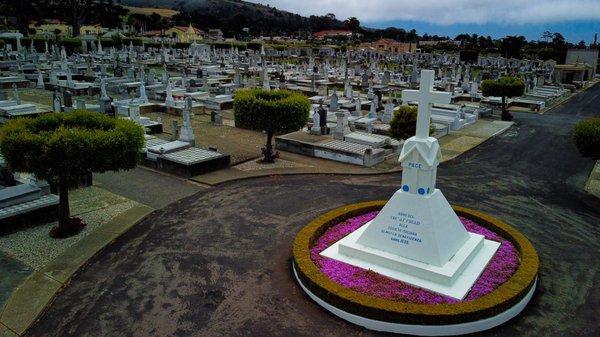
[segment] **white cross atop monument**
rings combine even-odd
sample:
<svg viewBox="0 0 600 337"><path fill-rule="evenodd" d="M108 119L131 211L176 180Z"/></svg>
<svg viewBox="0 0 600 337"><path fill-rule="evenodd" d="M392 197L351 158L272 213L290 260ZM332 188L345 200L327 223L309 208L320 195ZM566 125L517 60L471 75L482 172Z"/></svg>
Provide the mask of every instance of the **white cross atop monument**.
<svg viewBox="0 0 600 337"><path fill-rule="evenodd" d="M422 70L419 90L402 90L402 98L403 102L415 101L418 102L418 113L416 131L416 137L422 139L429 137L429 132L431 112L431 106L436 103L439 104L449 104L451 99L451 94L447 92L439 92L433 90L434 80L434 70Z"/></svg>
<svg viewBox="0 0 600 337"><path fill-rule="evenodd" d="M437 139L429 136L430 112L432 103L450 103L450 93L433 91L433 70L422 70L419 90L403 90L403 100L415 101L419 103L416 135L406 140L399 158L403 166L402 186L386 204L374 219L323 251L321 255L363 268L372 270L383 275L426 289L458 299L463 299L498 249L500 243L484 239L482 235L467 232L464 226L440 190L435 188L436 173L441 157L441 152Z"/></svg>

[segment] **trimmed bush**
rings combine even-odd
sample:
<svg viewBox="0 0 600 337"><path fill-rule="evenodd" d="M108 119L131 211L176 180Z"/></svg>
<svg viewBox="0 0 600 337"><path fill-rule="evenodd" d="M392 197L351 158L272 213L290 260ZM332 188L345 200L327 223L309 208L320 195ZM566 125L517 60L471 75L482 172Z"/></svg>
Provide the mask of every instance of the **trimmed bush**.
<svg viewBox="0 0 600 337"><path fill-rule="evenodd" d="M582 157L589 157L595 160L600 160L600 118L596 117L580 121L575 126L573 130L573 140Z"/></svg>
<svg viewBox="0 0 600 337"><path fill-rule="evenodd" d="M248 89L236 91L234 102L234 115L236 127L267 132L267 139L266 148L263 149L264 157L263 162L273 162L273 157L271 141L274 134L293 132L302 128L307 124L308 120L310 105L308 98L301 94L285 90L267 91L259 89Z"/></svg>
<svg viewBox="0 0 600 337"><path fill-rule="evenodd" d="M497 96L502 97L502 120L512 120L513 116L506 108L506 98L509 98L523 95L525 87L523 80L517 77L511 77L507 76L496 80L484 80L481 85L481 89L484 96Z"/></svg>
<svg viewBox="0 0 600 337"><path fill-rule="evenodd" d="M71 54L80 49L82 44L80 39L74 38L70 38L66 39L62 39L57 42L58 47L62 47L64 46L67 53L67 54Z"/></svg>
<svg viewBox="0 0 600 337"><path fill-rule="evenodd" d="M247 49L248 49L252 50L257 51L261 50L262 46L263 46L262 43L258 42L250 42L248 43L247 44Z"/></svg>
<svg viewBox="0 0 600 337"><path fill-rule="evenodd" d="M129 46L131 44L134 46L142 46L142 39L140 38L124 38L122 42L125 46Z"/></svg>
<svg viewBox="0 0 600 337"><path fill-rule="evenodd" d="M142 128L132 121L112 118L101 114L84 111L75 111L71 114L49 113L36 118L22 118L11 120L0 129L0 153L4 156L9 170L19 172L28 172L58 185L60 197L59 208L59 227L53 230L54 236L67 236L73 233L70 218L68 196L68 186L72 180L92 172L101 172L133 169L140 158L140 151L144 141L144 133Z"/></svg>
<svg viewBox="0 0 600 337"><path fill-rule="evenodd" d="M394 113L392 120L390 122L390 128L389 132L391 137L400 140L404 140L414 136L416 132L416 128L418 109L416 106L400 106ZM430 135L434 130L433 126L430 126Z"/></svg>
<svg viewBox="0 0 600 337"><path fill-rule="evenodd" d="M172 44L172 48L177 49L185 49L189 48L191 44L189 43L179 42Z"/></svg>

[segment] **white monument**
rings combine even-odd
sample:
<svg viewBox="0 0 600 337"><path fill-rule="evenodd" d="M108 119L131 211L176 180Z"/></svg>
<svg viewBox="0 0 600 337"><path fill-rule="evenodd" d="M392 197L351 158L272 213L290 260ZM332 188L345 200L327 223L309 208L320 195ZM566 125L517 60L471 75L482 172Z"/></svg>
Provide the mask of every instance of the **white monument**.
<svg viewBox="0 0 600 337"><path fill-rule="evenodd" d="M175 107L175 102L173 96L172 89L172 85L170 81L168 81L167 84L166 91L165 106L168 107Z"/></svg>
<svg viewBox="0 0 600 337"><path fill-rule="evenodd" d="M189 143L191 146L195 146L195 136L192 128L191 119L193 104L192 98L188 96L185 100L185 105L183 111L183 124L180 130L180 135L179 140L185 142Z"/></svg>
<svg viewBox="0 0 600 337"><path fill-rule="evenodd" d="M310 133L313 134L319 135L321 134L320 115L318 111L318 108L315 107L314 110L312 117L313 124L310 130Z"/></svg>
<svg viewBox="0 0 600 337"><path fill-rule="evenodd" d="M38 70L38 77L37 81L36 88L40 89L44 89L45 87L43 78L43 74L42 74L41 70Z"/></svg>
<svg viewBox="0 0 600 337"><path fill-rule="evenodd" d="M450 93L433 91L434 70L422 70L419 90L404 90L402 97L406 100L419 102L416 135L406 140L399 158L403 165L402 186L392 197L374 219L323 251L321 255L363 268L372 270L380 274L441 294L458 299L464 298L496 252L500 244L486 239L481 235L467 232L465 228L440 190L435 188L437 166L442 155L437 139L429 136L430 110L433 103L446 104L450 102Z"/></svg>
<svg viewBox="0 0 600 337"><path fill-rule="evenodd" d="M148 103L148 101L149 101L146 93L146 89L143 81L142 81L139 88L140 98L139 96L140 101L144 103Z"/></svg>

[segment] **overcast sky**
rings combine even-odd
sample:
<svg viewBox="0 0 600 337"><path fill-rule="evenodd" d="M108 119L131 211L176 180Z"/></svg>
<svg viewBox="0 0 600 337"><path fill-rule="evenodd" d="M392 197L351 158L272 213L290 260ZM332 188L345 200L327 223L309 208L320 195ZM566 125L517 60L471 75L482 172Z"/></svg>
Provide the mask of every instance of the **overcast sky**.
<svg viewBox="0 0 600 337"><path fill-rule="evenodd" d="M425 33L453 36L463 31L483 35L503 36L507 34L522 34L531 39L538 39L544 30L563 32L571 42L577 42L582 39L591 41L595 32L600 32L600 0L249 0L303 15L323 15L327 13L333 13L341 20L355 15L364 26L375 27L395 26L407 29L416 29L420 34Z"/></svg>

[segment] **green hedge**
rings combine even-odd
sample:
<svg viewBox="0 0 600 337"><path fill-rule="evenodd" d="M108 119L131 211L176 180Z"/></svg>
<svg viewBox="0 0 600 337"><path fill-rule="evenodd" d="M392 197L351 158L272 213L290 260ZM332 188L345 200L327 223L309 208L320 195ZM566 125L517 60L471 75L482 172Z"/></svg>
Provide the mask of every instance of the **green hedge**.
<svg viewBox="0 0 600 337"><path fill-rule="evenodd" d="M248 43L247 44L247 49L254 50L254 51L258 51L262 49L263 44L259 42L250 42Z"/></svg>
<svg viewBox="0 0 600 337"><path fill-rule="evenodd" d="M400 106L394 113L392 120L390 122L390 128L389 133L391 137L400 140L404 140L409 138L415 135L416 131L416 127L418 110L416 106ZM436 130L430 125L430 134Z"/></svg>
<svg viewBox="0 0 600 337"><path fill-rule="evenodd" d="M179 42L172 44L172 48L177 49L185 49L189 48L191 44L189 43Z"/></svg>
<svg viewBox="0 0 600 337"><path fill-rule="evenodd" d="M523 95L525 84L522 79L515 77L511 77L507 76L501 78L497 80L484 80L481 85L481 89L484 96L514 97Z"/></svg>
<svg viewBox="0 0 600 337"><path fill-rule="evenodd" d="M142 128L133 122L123 119L116 119L101 114L84 111L75 111L71 114L49 113L36 118L22 118L11 120L0 129L0 152L4 157L11 171L35 173L38 177L52 181L61 176L78 177L88 172L104 172L109 170L130 169L135 167L140 157L140 150L144 141Z"/></svg>
<svg viewBox="0 0 600 337"><path fill-rule="evenodd" d="M573 132L573 140L575 144L582 156L591 158L595 160L600 160L600 118L596 117L580 121L575 126Z"/></svg>
<svg viewBox="0 0 600 337"><path fill-rule="evenodd" d="M236 127L262 131L271 131L275 133L284 133L296 131L307 125L310 107L310 103L306 96L295 92L284 90L267 91L259 89L238 90L235 95L234 104L234 115Z"/></svg>
<svg viewBox="0 0 600 337"><path fill-rule="evenodd" d="M141 38L123 38L122 41L123 45L128 46L131 44L134 46L142 46L143 43Z"/></svg>

